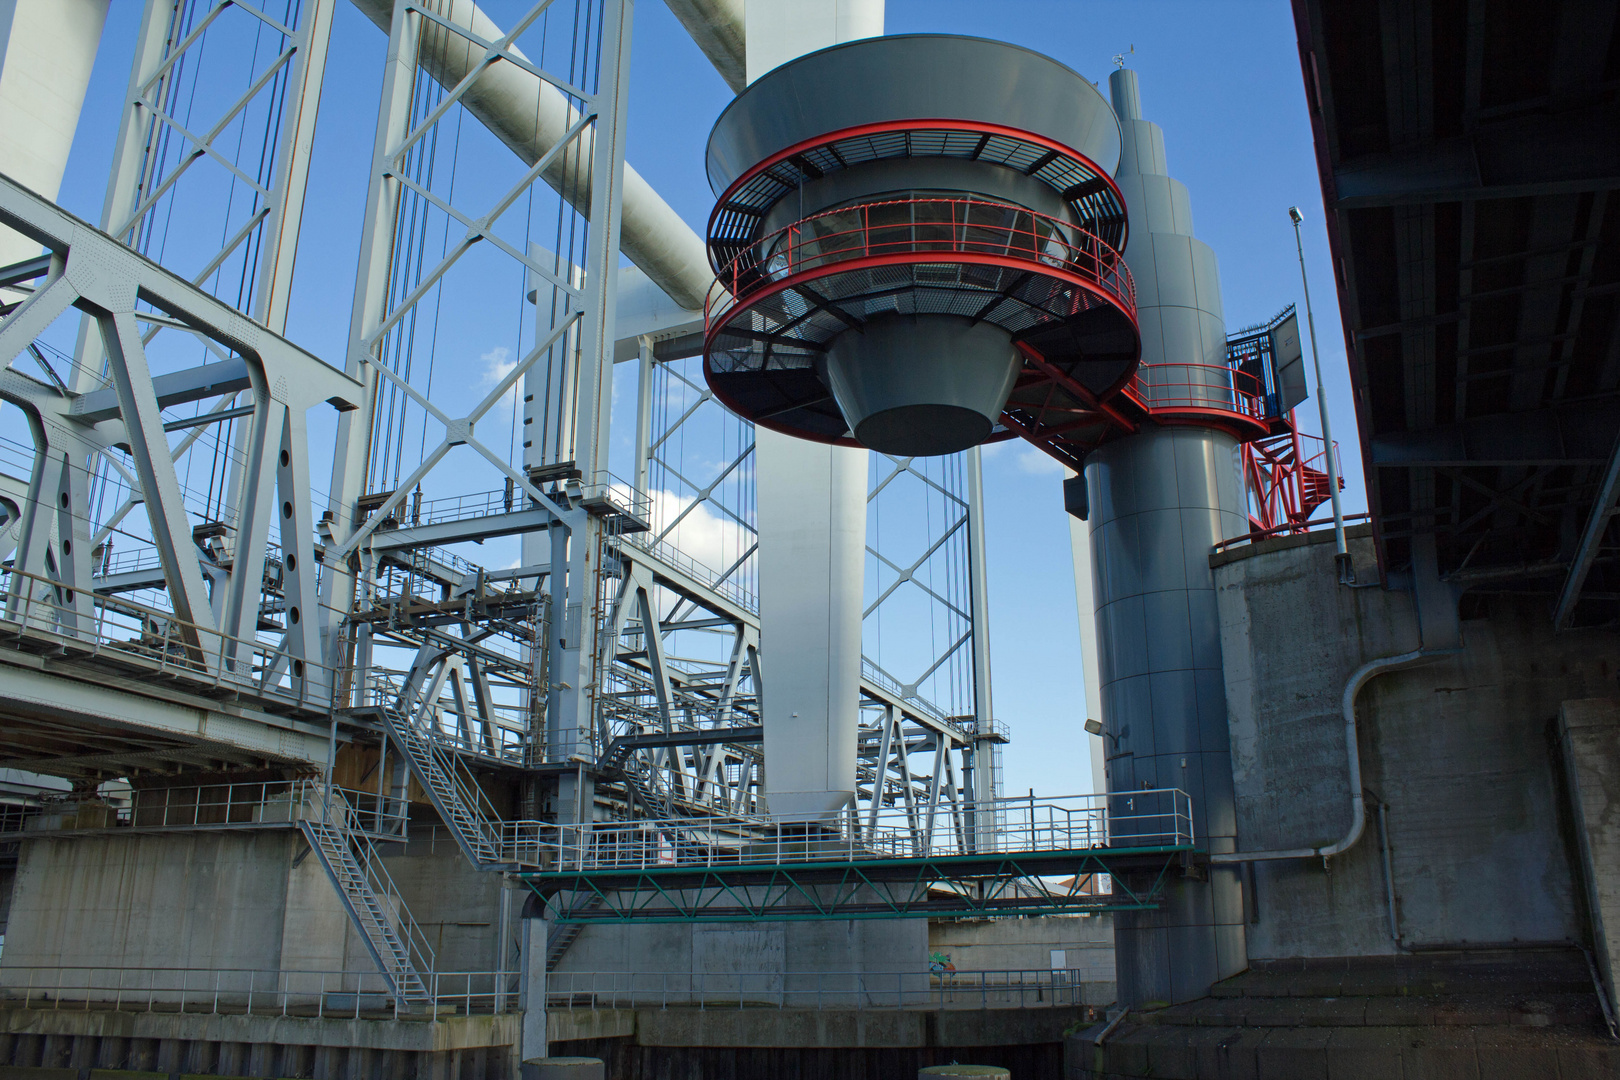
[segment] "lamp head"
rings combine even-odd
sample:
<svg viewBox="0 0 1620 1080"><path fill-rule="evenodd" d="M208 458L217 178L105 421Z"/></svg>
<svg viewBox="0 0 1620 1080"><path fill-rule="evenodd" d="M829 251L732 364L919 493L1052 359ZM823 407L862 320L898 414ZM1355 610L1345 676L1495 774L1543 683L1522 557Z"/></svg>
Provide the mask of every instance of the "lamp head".
<svg viewBox="0 0 1620 1080"><path fill-rule="evenodd" d="M1298 206L1291 206L1288 211L1292 223L1296 226L1300 225L1303 220L1303 215Z"/></svg>
<svg viewBox="0 0 1620 1080"><path fill-rule="evenodd" d="M1087 719L1084 723L1084 727L1087 732L1093 735L1099 736L1103 734L1103 726L1101 722L1095 719Z"/></svg>

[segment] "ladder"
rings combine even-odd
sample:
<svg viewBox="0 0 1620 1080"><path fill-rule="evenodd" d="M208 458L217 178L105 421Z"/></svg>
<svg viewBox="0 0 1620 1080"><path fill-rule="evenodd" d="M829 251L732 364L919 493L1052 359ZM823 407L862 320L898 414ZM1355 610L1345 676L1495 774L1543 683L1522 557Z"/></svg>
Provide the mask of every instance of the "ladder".
<svg viewBox="0 0 1620 1080"><path fill-rule="evenodd" d="M352 808L339 790L329 787L313 792L311 797L321 799L324 812L318 814L302 813L297 824L328 875L381 972L401 1001L430 1003L434 998L421 972L433 969L432 950L416 925L370 839L354 826Z"/></svg>

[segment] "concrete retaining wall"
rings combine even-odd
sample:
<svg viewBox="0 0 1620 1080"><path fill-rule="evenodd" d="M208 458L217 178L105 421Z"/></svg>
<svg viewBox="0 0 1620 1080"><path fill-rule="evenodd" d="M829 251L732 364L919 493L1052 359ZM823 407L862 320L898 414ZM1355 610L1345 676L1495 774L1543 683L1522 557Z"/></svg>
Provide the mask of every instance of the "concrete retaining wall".
<svg viewBox="0 0 1620 1080"><path fill-rule="evenodd" d="M1573 940L1586 936L1554 722L1563 700L1616 695L1620 636L1603 630L1553 634L1546 597L1468 597L1462 624L1464 652L1419 668L1381 675L1361 693L1359 713L1364 787L1386 806L1399 942L1392 936L1376 811L1359 845L1324 868L1320 859L1256 863L1248 937L1250 959L1393 953L1403 946ZM1377 588L1348 589L1337 584L1330 533L1260 543L1214 556L1241 850L1316 845L1342 837L1351 822L1340 695L1351 670L1370 659L1414 650L1421 643L1411 595ZM1362 528L1351 544L1359 578L1376 581L1370 538Z"/></svg>
<svg viewBox="0 0 1620 1080"><path fill-rule="evenodd" d="M586 991L594 987L581 973L624 973L625 980L597 979L596 990L633 989L641 1001L646 993L666 994L669 1002L695 1001L710 992L735 996L740 987L749 1000L775 1001L782 995L826 995L826 1004L835 1004L849 980L818 979L815 973L905 973L892 985L909 995L927 993L928 923L925 919L713 924L588 925L556 967L554 986ZM884 1005L891 982L878 977L868 983L865 1003Z"/></svg>
<svg viewBox="0 0 1620 1080"><path fill-rule="evenodd" d="M282 830L23 840L0 971L29 966L131 968L366 970L373 965L317 858L296 859L306 846L298 833Z"/></svg>
<svg viewBox="0 0 1620 1080"><path fill-rule="evenodd" d="M959 972L1010 970L1049 971L1054 965L1053 951L1063 952L1061 968L1075 973L1084 982L1114 982L1113 915L1105 913L1093 916L1052 916L971 921L965 920L942 920L929 923L928 951L948 954Z"/></svg>

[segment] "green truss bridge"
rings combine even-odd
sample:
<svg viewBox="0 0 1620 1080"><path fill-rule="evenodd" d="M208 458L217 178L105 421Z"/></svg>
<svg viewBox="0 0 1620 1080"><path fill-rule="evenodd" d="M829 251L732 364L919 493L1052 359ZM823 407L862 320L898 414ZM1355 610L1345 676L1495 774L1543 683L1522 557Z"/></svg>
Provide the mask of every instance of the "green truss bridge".
<svg viewBox="0 0 1620 1080"><path fill-rule="evenodd" d="M521 875L553 920L566 923L710 922L1054 914L1156 908L1166 881L1193 863L1196 849L1189 795L1175 788L1125 794L1003 799L936 815L902 805L859 816L852 813L811 821L727 816L540 826L533 840L539 856Z"/></svg>

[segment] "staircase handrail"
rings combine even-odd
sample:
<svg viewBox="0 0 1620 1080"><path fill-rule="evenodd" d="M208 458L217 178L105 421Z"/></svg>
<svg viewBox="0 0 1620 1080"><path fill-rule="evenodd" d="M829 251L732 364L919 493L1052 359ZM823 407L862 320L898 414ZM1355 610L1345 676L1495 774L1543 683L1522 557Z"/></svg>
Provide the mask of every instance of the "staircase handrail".
<svg viewBox="0 0 1620 1080"><path fill-rule="evenodd" d="M334 785L319 785L325 787L326 805L333 813L327 814L326 823L336 828L350 844L359 865L366 875L374 893L388 906L384 914L391 914L398 920L400 940L405 944L409 960L417 975L423 979L435 969L436 955L427 937L412 915L398 887L384 865L375 845L363 829L355 827L357 812L348 801L342 790Z"/></svg>
<svg viewBox="0 0 1620 1080"><path fill-rule="evenodd" d="M418 686L408 699L405 687L398 684L387 672L376 672L376 678L390 693L378 693L377 701L387 722L421 741L433 764L442 775L471 818L476 837L462 837L457 822L447 815L447 823L463 842L476 865L502 861L501 816L477 783L469 784L462 778L460 765L453 751L445 747L433 725L419 723L415 717L429 712L422 706L423 690ZM437 793L431 790L431 785L424 785L430 798L437 802ZM485 849L493 856L489 860L481 857Z"/></svg>

